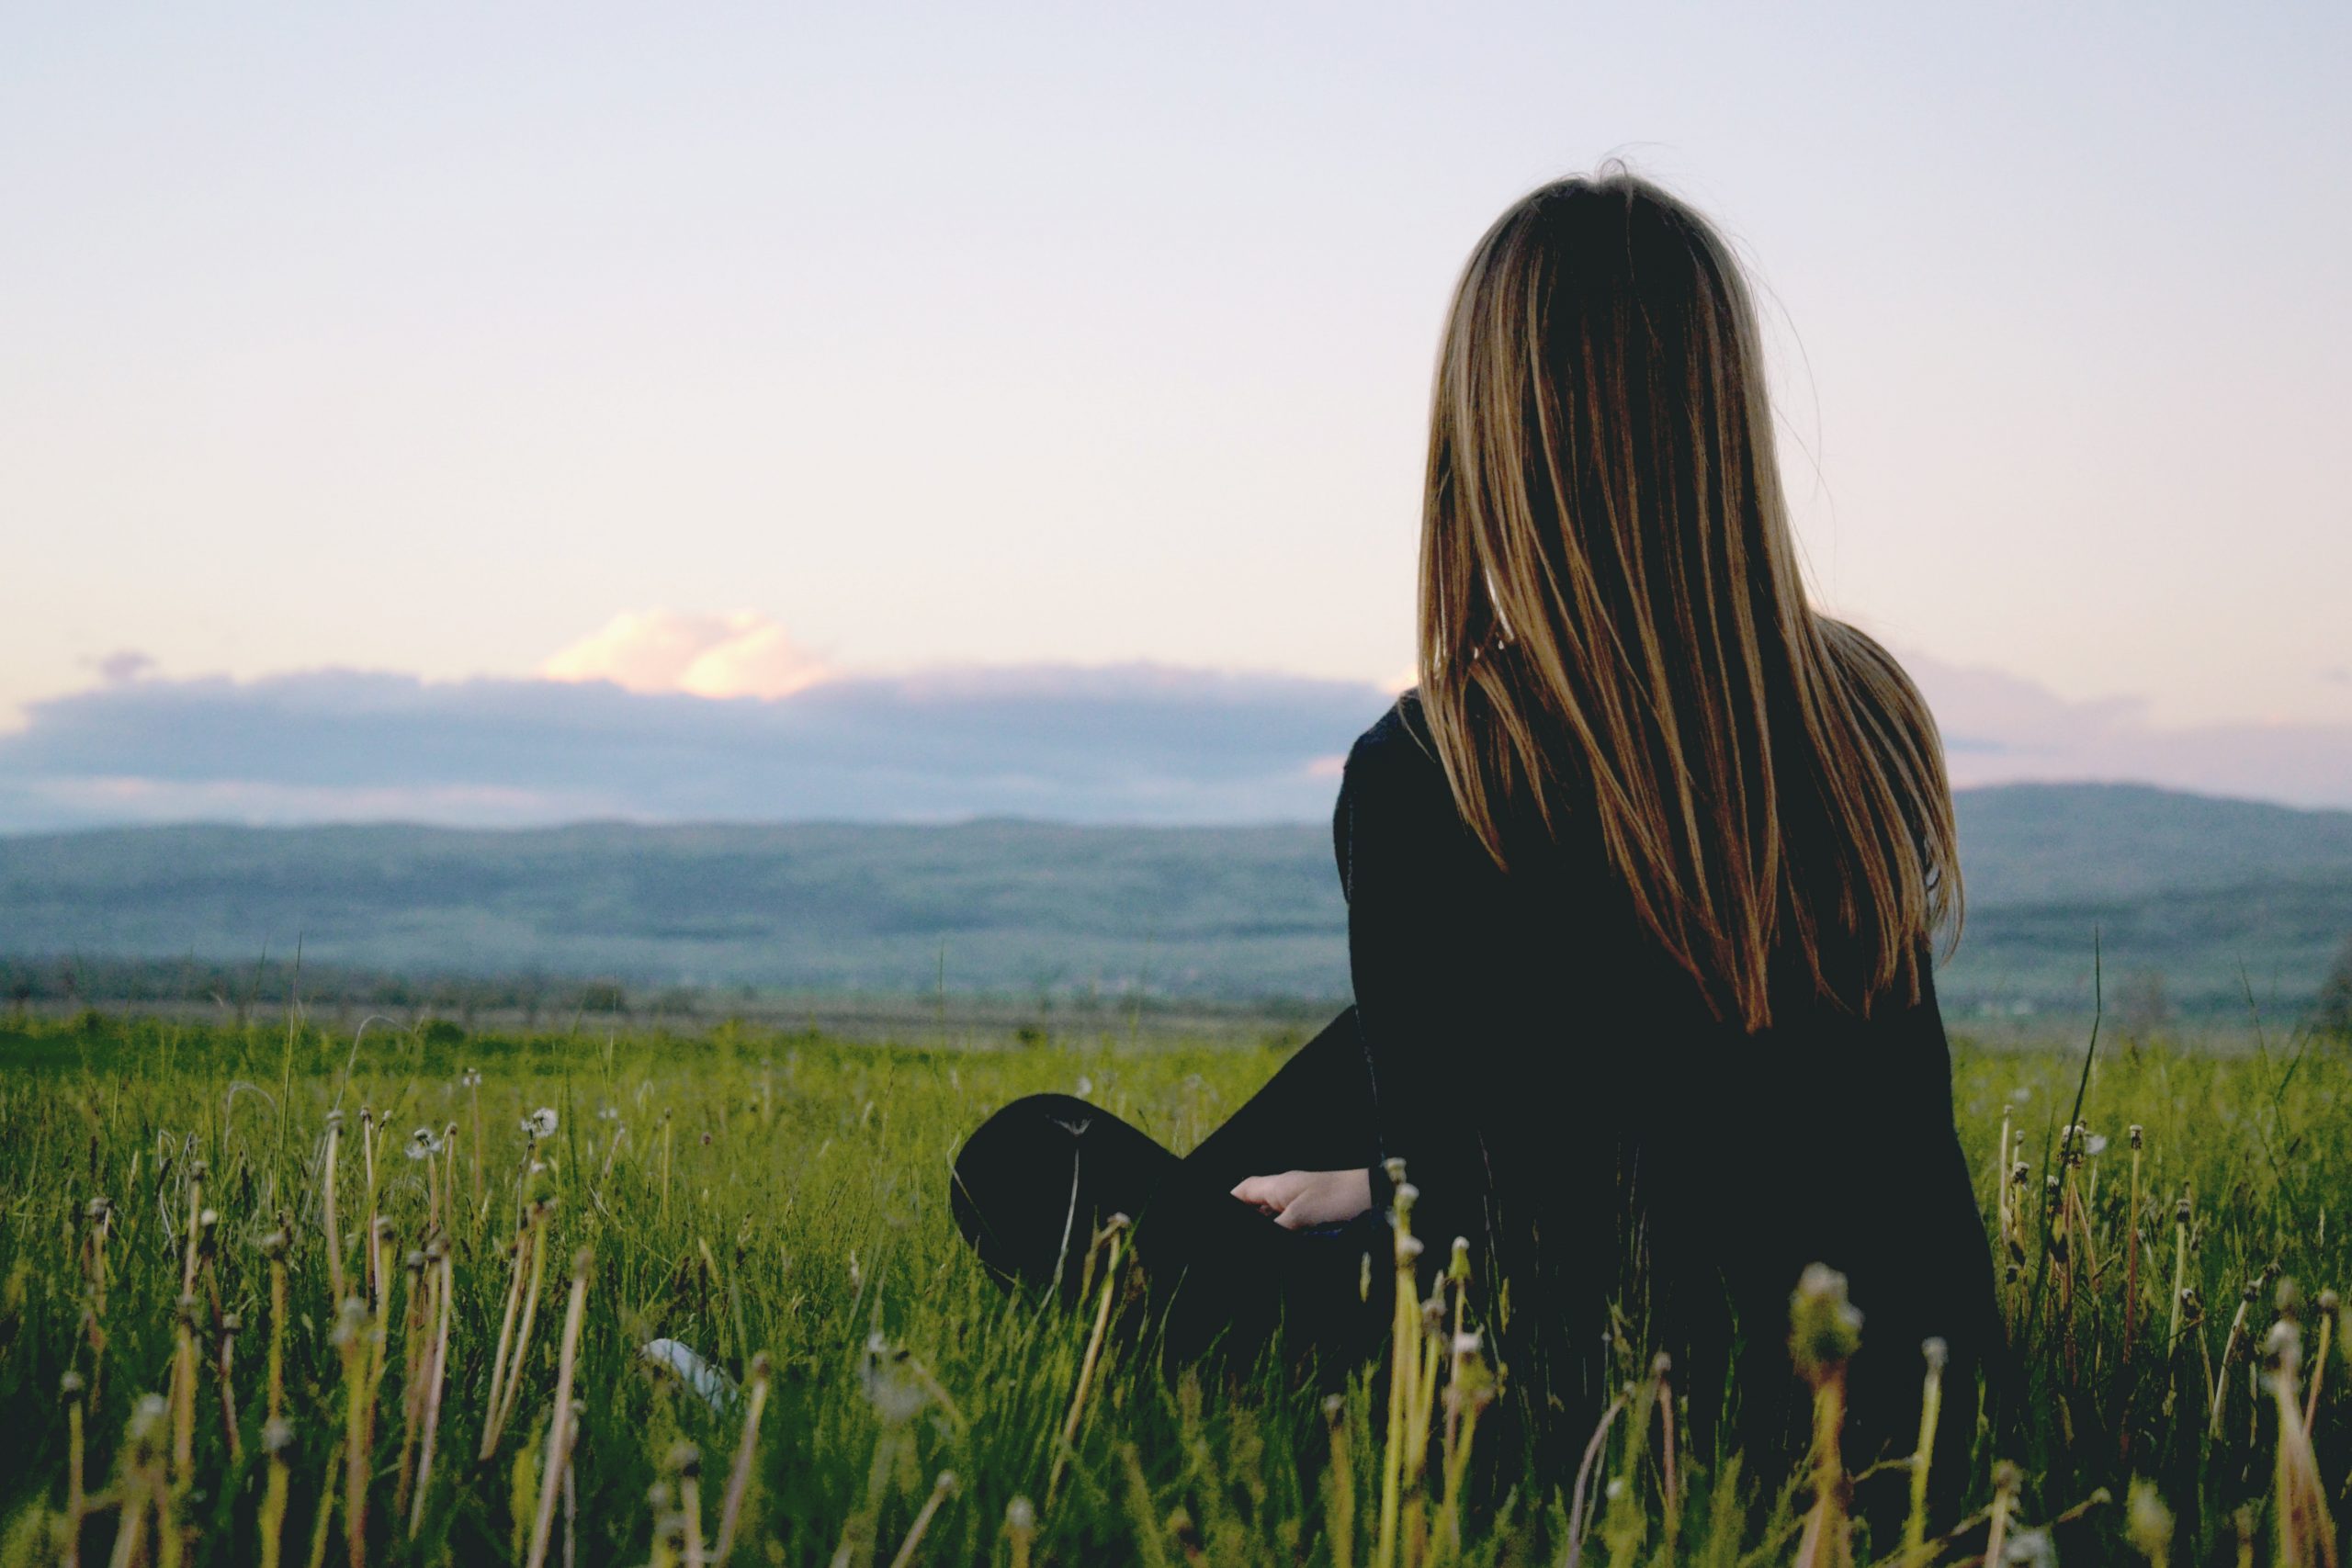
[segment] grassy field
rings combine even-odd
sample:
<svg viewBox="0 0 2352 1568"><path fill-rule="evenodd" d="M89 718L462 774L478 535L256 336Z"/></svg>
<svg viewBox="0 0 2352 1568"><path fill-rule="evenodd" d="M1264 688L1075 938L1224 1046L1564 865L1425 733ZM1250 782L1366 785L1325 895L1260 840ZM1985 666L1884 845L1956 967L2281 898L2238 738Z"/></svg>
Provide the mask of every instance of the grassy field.
<svg viewBox="0 0 2352 1568"><path fill-rule="evenodd" d="M2062 1155L2086 1055L1961 1047L1957 1104L1990 1228L2017 1266L2004 1289L2026 1394L1981 1419L1960 1528L1916 1544L1847 1520L1834 1450L1766 1492L1741 1479L1775 1466L1686 1450L1643 1345L1623 1346L1627 1388L1581 1475L1538 1474L1478 1420L1508 1373L1472 1338L1492 1282L1458 1286L1435 1333L1402 1301L1396 1354L1329 1401L1286 1368L1165 1377L1115 1329L1135 1289L1124 1235L1100 1240L1083 1309L1044 1314L999 1294L960 1245L945 1208L945 1175L958 1135L992 1107L1032 1089L1083 1091L1182 1148L1247 1096L1280 1058L1261 1047L921 1052L724 1026L692 1035L469 1037L456 1028L223 1027L90 1016L0 1030L0 1559L12 1562L694 1562L1319 1563L1996 1561L2331 1562L2352 1463L2352 1382L2335 1309L2352 1191L2352 1065L2339 1045L2301 1038L2229 1055L2103 1045L2091 1060L2074 1161ZM657 1337L697 1346L727 1374L713 1404L639 1354ZM1835 1408L1843 1329L1826 1299L1805 1309L1820 1400Z"/></svg>

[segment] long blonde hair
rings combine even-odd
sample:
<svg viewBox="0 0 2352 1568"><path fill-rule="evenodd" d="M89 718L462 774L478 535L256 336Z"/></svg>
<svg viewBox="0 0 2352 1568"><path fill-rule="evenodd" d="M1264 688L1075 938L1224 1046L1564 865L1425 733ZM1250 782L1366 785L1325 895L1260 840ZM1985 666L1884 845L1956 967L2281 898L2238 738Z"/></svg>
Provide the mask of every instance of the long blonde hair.
<svg viewBox="0 0 2352 1568"><path fill-rule="evenodd" d="M1697 984L1713 1015L1756 1031L1771 1022L1770 977L1789 955L1800 958L1816 994L1862 1014L1883 994L1917 1000L1929 930L1946 924L1955 943L1962 913L1954 822L1939 739L1923 699L1898 664L1873 639L1809 607L1779 484L1755 309L1732 252L1701 216L1654 185L1614 167L1542 186L1509 209L1477 243L1454 294L1436 370L1419 585L1419 675L1422 709L1461 816L1504 868L1578 810L1592 812L1603 853L1647 929Z"/></svg>

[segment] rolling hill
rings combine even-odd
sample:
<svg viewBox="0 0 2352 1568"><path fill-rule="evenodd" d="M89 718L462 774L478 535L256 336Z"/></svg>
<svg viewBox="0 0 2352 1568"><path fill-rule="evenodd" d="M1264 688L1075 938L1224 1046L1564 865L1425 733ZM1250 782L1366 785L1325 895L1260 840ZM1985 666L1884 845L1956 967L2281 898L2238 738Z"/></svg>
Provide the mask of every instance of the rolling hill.
<svg viewBox="0 0 2352 1568"><path fill-rule="evenodd" d="M1327 829L1317 823L1236 828L1087 827L989 818L944 827L833 823L659 826L595 823L537 830L458 830L394 825L270 829L190 825L0 838L0 957L245 960L301 947L307 961L406 974L605 976L635 985L899 993L948 990L1035 996L1134 993L1227 1001L1345 995L1344 920ZM2304 810L2129 785L2036 784L1963 791L1958 798L1969 913L1961 953L1939 978L1949 1009L2007 1014L2088 1005L2093 929L2100 933L2109 1004L2211 1014L2244 1010L2247 995L2274 1018L2307 1007L2352 928L2352 812Z"/></svg>

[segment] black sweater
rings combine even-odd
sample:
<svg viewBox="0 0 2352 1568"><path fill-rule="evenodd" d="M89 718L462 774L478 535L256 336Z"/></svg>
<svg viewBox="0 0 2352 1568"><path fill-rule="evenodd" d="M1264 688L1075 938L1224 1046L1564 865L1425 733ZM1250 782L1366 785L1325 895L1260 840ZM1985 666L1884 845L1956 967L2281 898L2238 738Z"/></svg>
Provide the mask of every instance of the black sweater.
<svg viewBox="0 0 2352 1568"><path fill-rule="evenodd" d="M1509 1278L1508 1299L1484 1303L1520 1393L1559 1411L1589 1410L1667 1348L1697 1415L1733 1380L1745 1438L1779 1438L1802 1422L1783 1354L1790 1292L1805 1264L1821 1260L1844 1272L1865 1321L1852 1397L1865 1441L1907 1450L1916 1427L1923 1338L1948 1341L1956 1380L1968 1377L1998 1334L1986 1233L1953 1123L1949 1049L1930 979L1915 1005L1884 999L1863 1020L1776 983L1773 1026L1752 1036L1712 1019L1690 982L1645 932L1577 814L1549 860L1499 871L1457 813L1414 694L1408 693L1351 748L1334 817L1335 849L1348 905L1351 970L1374 1092L1379 1156L1404 1159L1428 1268L1441 1265L1455 1235L1470 1238L1482 1280ZM1768 1348L1769 1373L1730 1356L1738 1340ZM1948 1434L1973 1425L1973 1401L1953 1398ZM1375 1164L1372 1190L1385 1206L1388 1183Z"/></svg>

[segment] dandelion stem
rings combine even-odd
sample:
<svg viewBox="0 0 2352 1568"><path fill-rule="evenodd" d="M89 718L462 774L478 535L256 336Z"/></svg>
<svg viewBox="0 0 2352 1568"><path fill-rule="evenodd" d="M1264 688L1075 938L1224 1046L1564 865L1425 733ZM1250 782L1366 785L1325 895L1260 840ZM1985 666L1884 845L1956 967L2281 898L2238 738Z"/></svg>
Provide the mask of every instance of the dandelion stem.
<svg viewBox="0 0 2352 1568"><path fill-rule="evenodd" d="M731 1553L742 1509L749 1489L761 1417L769 1392L772 1367L764 1351L754 1356L750 1368L751 1388L742 1430L740 1437L722 1507L718 1535L713 1550L713 1562L724 1565Z"/></svg>
<svg viewBox="0 0 2352 1568"><path fill-rule="evenodd" d="M956 1479L953 1471L942 1471L937 1477L933 1490L916 1516L904 1540L891 1561L890 1568L910 1568L921 1542L934 1516L955 1487Z"/></svg>
<svg viewBox="0 0 2352 1568"><path fill-rule="evenodd" d="M453 1309L454 1280L452 1258L445 1237L428 1245L429 1256L438 1247L435 1258L437 1284L434 1293L437 1323L431 1344L429 1380L425 1395L421 1452L408 1525L408 1534L413 1540L420 1529L430 1488L448 1353Z"/></svg>
<svg viewBox="0 0 2352 1568"><path fill-rule="evenodd" d="M572 1391L592 1255L584 1248L574 1258L572 1281L560 1350L558 1382L547 1457L540 1482L538 1506L526 1568L542 1568L551 1537L557 1494L575 1428Z"/></svg>
<svg viewBox="0 0 2352 1568"><path fill-rule="evenodd" d="M1071 1404L1065 1421L1048 1483L1047 1500L1050 1505L1071 1452L1084 1413L1086 1398L1104 1343L1118 1280L1119 1267L1123 1258L1126 1215L1114 1214L1104 1227L1108 1241L1107 1260L1095 1319L1081 1362Z"/></svg>

